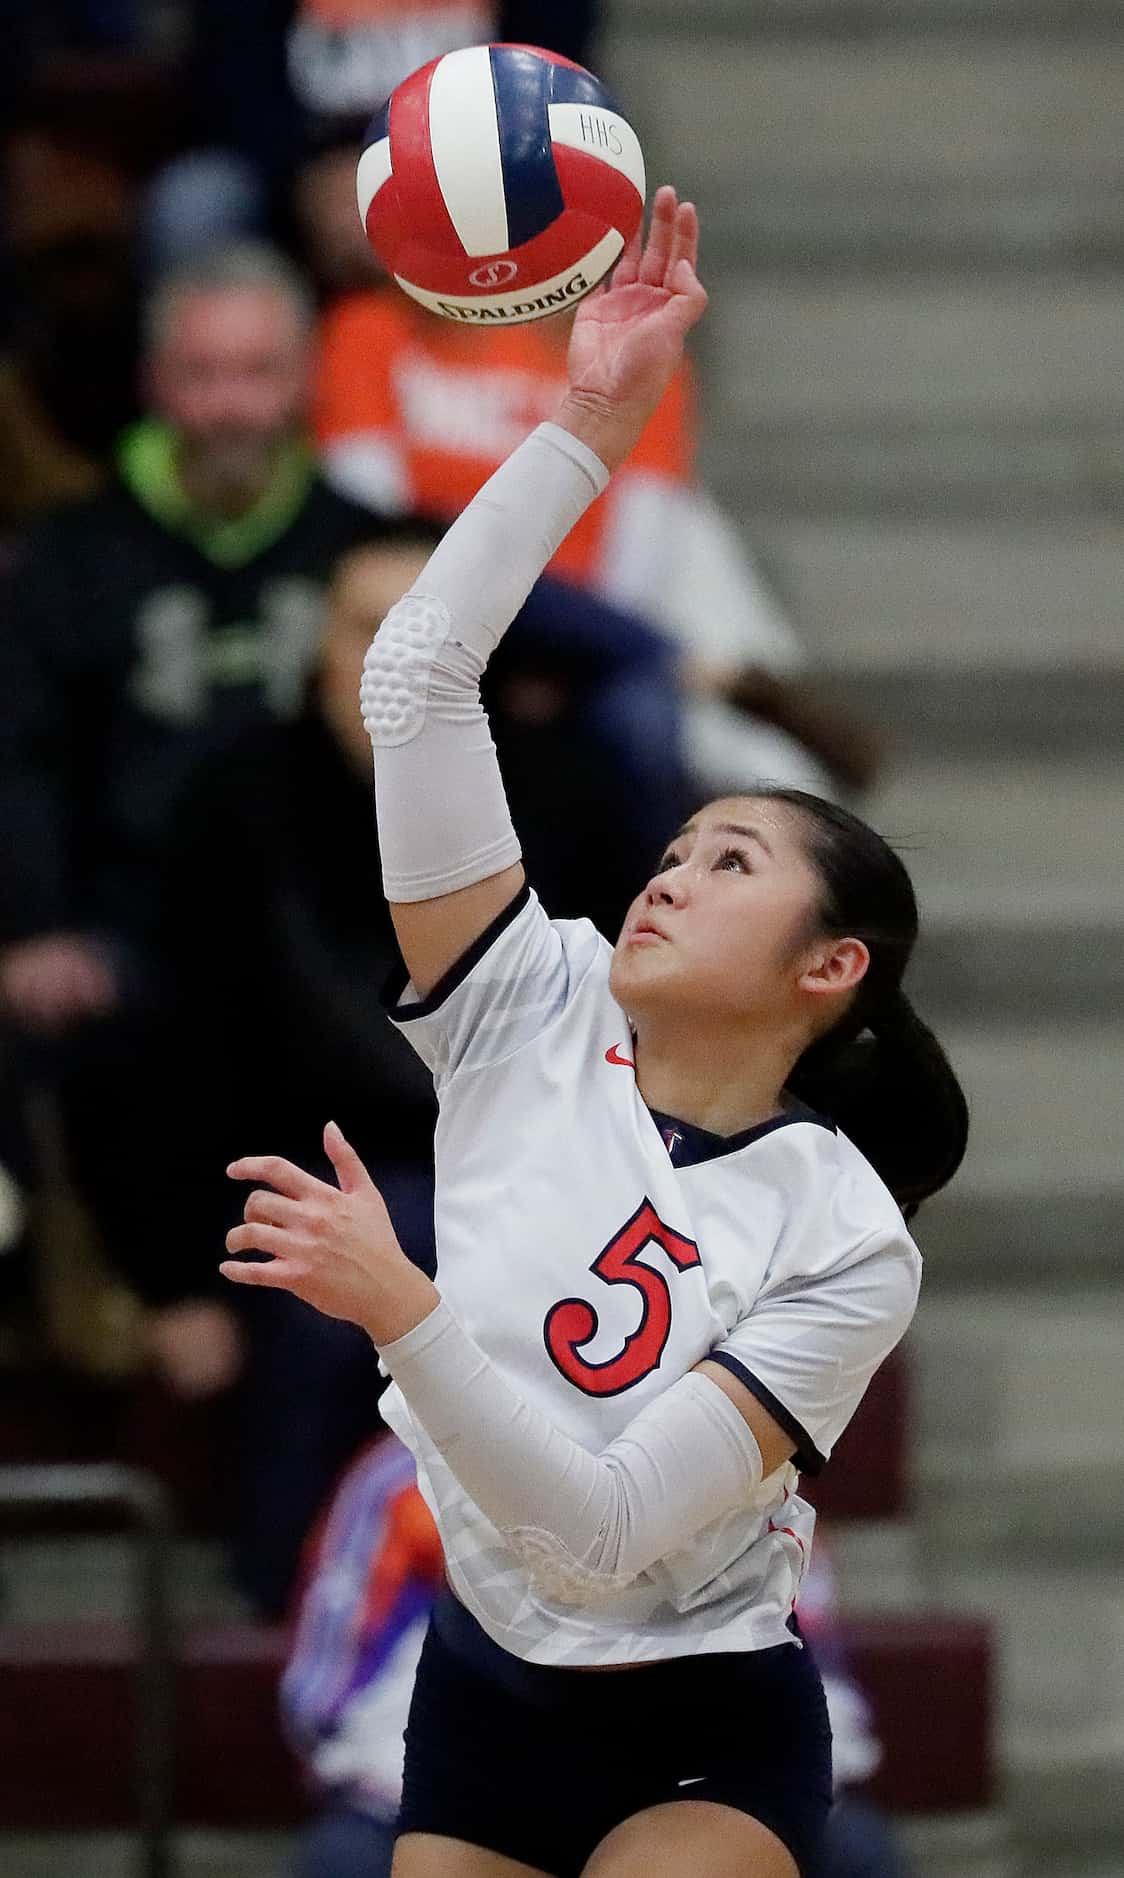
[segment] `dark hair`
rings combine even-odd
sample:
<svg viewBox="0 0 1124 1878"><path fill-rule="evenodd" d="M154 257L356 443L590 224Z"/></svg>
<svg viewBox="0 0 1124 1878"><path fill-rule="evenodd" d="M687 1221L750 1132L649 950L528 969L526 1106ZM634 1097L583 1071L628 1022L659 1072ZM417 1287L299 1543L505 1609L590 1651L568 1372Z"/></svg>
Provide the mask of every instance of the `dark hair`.
<svg viewBox="0 0 1124 1878"><path fill-rule="evenodd" d="M863 940L871 963L845 1016L800 1056L787 1082L791 1094L837 1123L875 1168L908 1216L951 1179L965 1154L969 1113L962 1088L938 1040L915 1012L901 984L918 932L918 907L907 868L885 840L857 816L833 803L797 789L767 788L754 795L797 810L808 832L804 850L823 883L818 930Z"/></svg>
<svg viewBox="0 0 1124 1878"><path fill-rule="evenodd" d="M370 530L347 544L337 555L334 567L338 569L353 558L369 553L426 548L431 553L448 530L448 523L425 511L370 516Z"/></svg>

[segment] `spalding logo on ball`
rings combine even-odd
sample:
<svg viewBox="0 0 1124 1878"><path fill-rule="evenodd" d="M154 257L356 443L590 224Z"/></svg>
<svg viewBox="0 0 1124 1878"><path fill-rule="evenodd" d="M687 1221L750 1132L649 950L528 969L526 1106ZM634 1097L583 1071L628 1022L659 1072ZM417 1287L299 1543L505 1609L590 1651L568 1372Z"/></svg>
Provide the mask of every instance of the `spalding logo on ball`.
<svg viewBox="0 0 1124 1878"><path fill-rule="evenodd" d="M577 302L603 279L642 220L645 191L644 164L638 139L598 80L583 68L559 56L529 46L493 45L454 51L427 64L399 86L369 128L357 175L359 210L370 241L382 264L412 298L444 318L471 324L512 324L545 317Z"/></svg>

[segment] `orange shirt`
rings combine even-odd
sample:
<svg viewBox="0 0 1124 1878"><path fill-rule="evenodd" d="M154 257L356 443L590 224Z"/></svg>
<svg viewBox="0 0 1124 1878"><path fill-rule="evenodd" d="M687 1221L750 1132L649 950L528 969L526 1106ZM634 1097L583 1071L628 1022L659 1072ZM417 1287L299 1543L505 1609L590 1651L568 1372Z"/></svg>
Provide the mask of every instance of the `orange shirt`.
<svg viewBox="0 0 1124 1878"><path fill-rule="evenodd" d="M488 477L535 426L552 414L566 386L565 355L570 323L555 319L519 326L469 331L429 314L389 287L347 297L330 309L324 320L314 417L317 439L329 460L333 446L362 438L390 447L412 506L439 516L456 516ZM588 510L556 555L551 570L586 584L598 584L614 500L631 476L644 474L681 483L691 479L694 450L693 389L687 367L680 370L611 489Z"/></svg>

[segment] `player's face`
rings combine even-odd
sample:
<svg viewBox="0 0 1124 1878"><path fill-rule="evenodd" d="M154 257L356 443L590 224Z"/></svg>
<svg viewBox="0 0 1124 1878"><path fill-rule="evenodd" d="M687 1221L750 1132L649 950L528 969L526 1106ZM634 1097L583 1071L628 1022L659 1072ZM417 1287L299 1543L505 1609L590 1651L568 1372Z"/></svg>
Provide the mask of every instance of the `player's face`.
<svg viewBox="0 0 1124 1878"><path fill-rule="evenodd" d="M149 366L153 402L196 458L204 458L213 474L237 482L267 469L277 445L301 420L307 396L308 348L296 311L283 295L266 287L189 292L176 305L168 330Z"/></svg>
<svg viewBox="0 0 1124 1878"><path fill-rule="evenodd" d="M614 953L610 985L619 1003L640 1022L646 1011L750 1021L791 1020L799 1005L798 986L823 890L817 874L801 848L799 816L786 806L758 798L718 800L695 815L669 844L652 878L630 908Z"/></svg>

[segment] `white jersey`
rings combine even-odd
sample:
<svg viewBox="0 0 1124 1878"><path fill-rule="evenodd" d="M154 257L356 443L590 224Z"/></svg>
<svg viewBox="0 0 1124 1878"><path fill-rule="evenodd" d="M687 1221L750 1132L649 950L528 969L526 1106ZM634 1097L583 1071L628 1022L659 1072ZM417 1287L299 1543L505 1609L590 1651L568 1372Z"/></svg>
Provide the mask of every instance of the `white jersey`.
<svg viewBox="0 0 1124 1878"><path fill-rule="evenodd" d="M436 1139L438 1284L455 1317L516 1389L587 1450L600 1453L650 1400L708 1356L734 1373L793 1438L797 1459L764 1482L753 1504L713 1523L629 1584L574 1608L532 1591L526 1565L465 1492L392 1383L382 1400L383 1416L416 1455L419 1485L438 1523L453 1589L495 1641L523 1660L571 1665L650 1660L699 1652L757 1649L792 1640L787 1627L810 1546L814 1512L795 1492L798 1470L818 1472L858 1404L873 1373L907 1328L916 1303L921 1262L895 1201L863 1156L831 1125L803 1109L726 1139L651 1112L637 1090L628 1023L608 986L611 949L588 921L551 922L526 888L426 1000L408 988L390 1013L433 1072L440 1106Z"/></svg>

